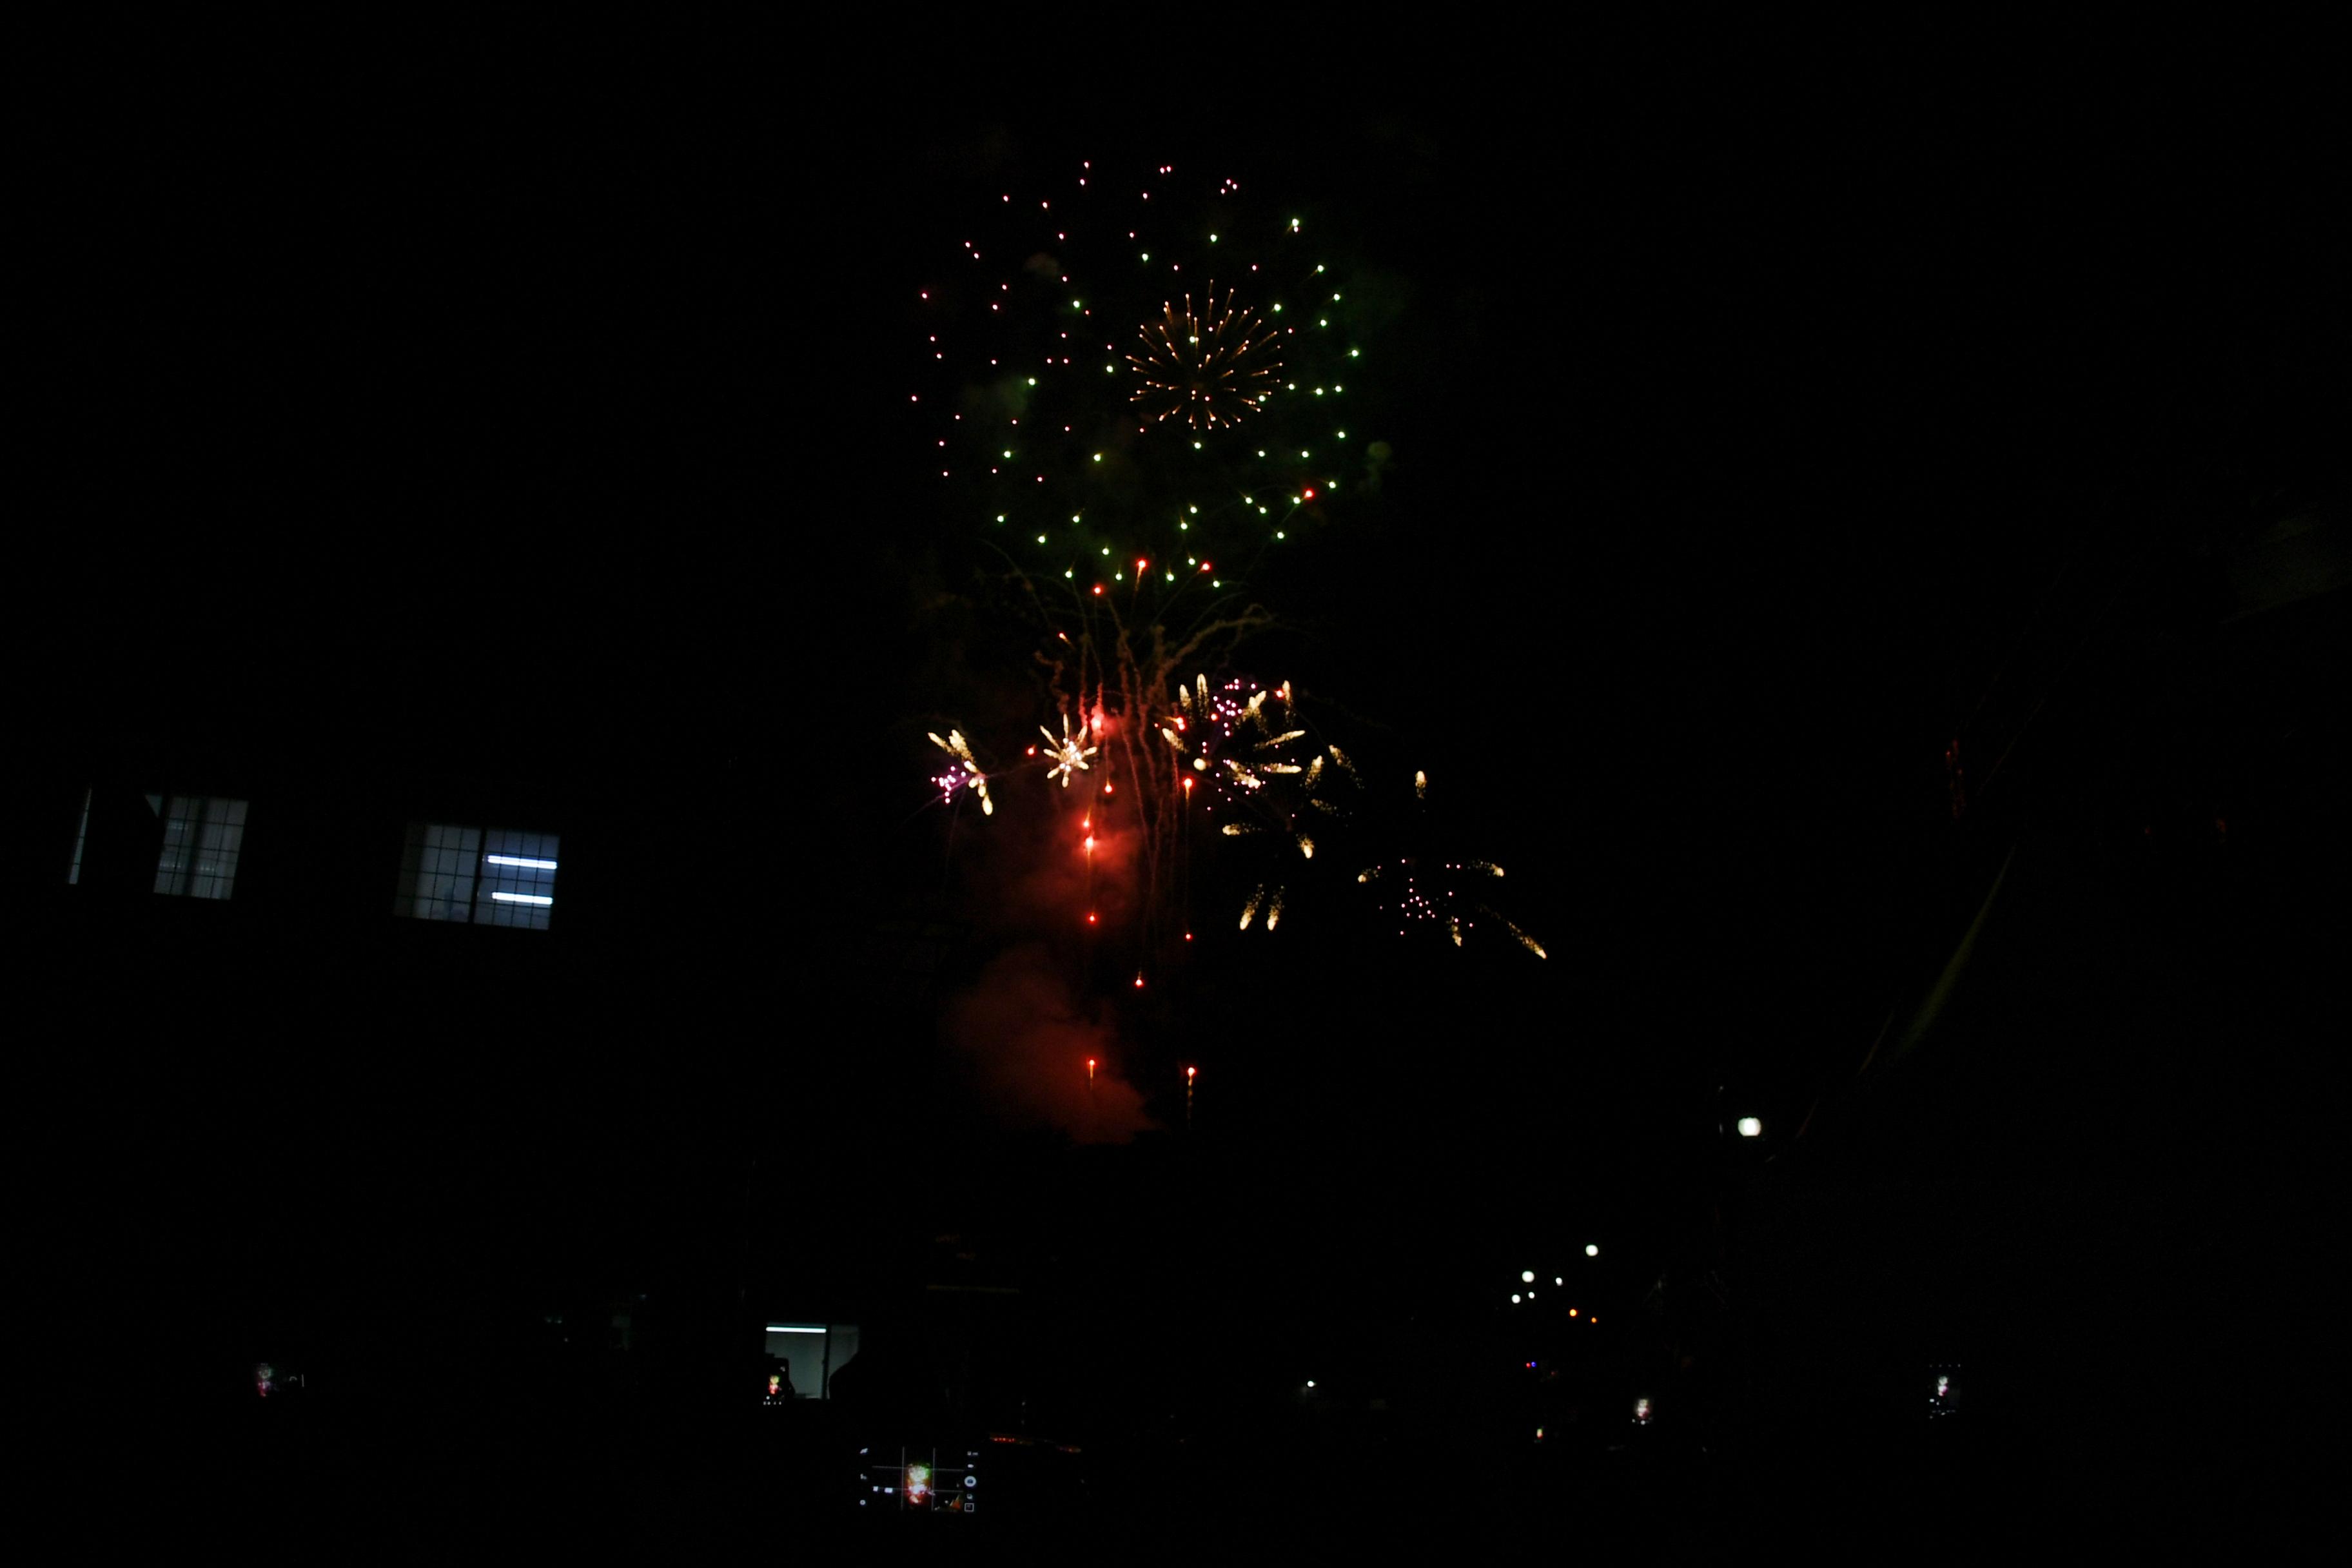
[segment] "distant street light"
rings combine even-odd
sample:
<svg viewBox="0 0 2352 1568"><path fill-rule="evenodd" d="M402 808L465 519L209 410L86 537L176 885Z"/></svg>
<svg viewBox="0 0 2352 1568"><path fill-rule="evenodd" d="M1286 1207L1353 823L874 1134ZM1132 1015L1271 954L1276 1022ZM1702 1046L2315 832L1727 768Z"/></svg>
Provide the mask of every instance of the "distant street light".
<svg viewBox="0 0 2352 1568"><path fill-rule="evenodd" d="M1537 1277L1532 1270L1523 1270L1521 1276L1523 1283L1532 1283Z"/></svg>
<svg viewBox="0 0 2352 1568"><path fill-rule="evenodd" d="M1600 1250L1596 1244L1588 1244L1584 1250L1587 1257L1597 1257Z"/></svg>
<svg viewBox="0 0 2352 1568"><path fill-rule="evenodd" d="M1742 1118L1737 1122L1738 1131L1740 1136L1747 1138L1754 1138L1761 1135L1761 1123L1759 1119L1751 1116Z"/></svg>

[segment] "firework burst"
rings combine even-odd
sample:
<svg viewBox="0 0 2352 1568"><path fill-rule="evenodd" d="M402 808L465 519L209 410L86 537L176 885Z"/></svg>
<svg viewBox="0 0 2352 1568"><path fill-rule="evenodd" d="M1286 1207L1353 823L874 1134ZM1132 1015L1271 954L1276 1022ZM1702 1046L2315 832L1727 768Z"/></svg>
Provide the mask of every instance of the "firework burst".
<svg viewBox="0 0 2352 1568"><path fill-rule="evenodd" d="M932 783L940 789L944 802L952 804L961 790L969 787L980 801L983 816L993 816L994 805L989 792L987 776L975 761L969 745L960 731L951 729L945 740L935 732L928 732L928 738L953 759L955 765L933 778Z"/></svg>
<svg viewBox="0 0 2352 1568"><path fill-rule="evenodd" d="M1052 731L1040 726L1040 733L1045 740L1054 764L1048 769L1048 778L1058 777L1065 790L1076 772L1090 771L1090 759L1097 755L1098 746L1085 743L1087 735L1084 731L1074 737L1070 731L1067 713L1063 716L1063 732L1058 741Z"/></svg>
<svg viewBox="0 0 2352 1568"><path fill-rule="evenodd" d="M1162 593L1219 588L1289 536L1303 513L1327 519L1340 492L1367 489L1382 450L1351 415L1371 327L1365 289L1349 286L1337 251L1291 211L1265 207L1233 181L1205 182L1165 165L1129 174L1085 163L1025 192L1004 190L940 252L936 268L912 290L919 370L906 405L938 469L950 515L967 519L1030 577L1067 582L1079 594L1127 581L1126 563L1156 563L1132 583Z"/></svg>
<svg viewBox="0 0 2352 1568"><path fill-rule="evenodd" d="M1139 385L1129 400L1156 424L1178 417L1192 431L1213 430L1231 426L1264 407L1281 388L1282 339L1247 307L1236 309L1233 289L1218 304L1213 280L1203 310L1196 316L1190 293L1183 296L1181 314L1173 303L1165 306L1161 321L1145 324L1140 331L1141 352L1127 356Z"/></svg>
<svg viewBox="0 0 2352 1568"><path fill-rule="evenodd" d="M1160 733L1201 794L1200 809L1223 838L1244 840L1274 850L1283 863L1314 860L1318 848L1316 834L1345 815L1331 786L1357 783L1352 765L1337 747L1312 745L1291 684L1259 689L1242 679L1230 679L1213 690L1206 676L1196 676L1192 684L1178 688L1172 721ZM1245 910L1242 928L1246 931L1269 889L1278 910L1286 872L1273 872ZM1266 930L1276 922L1269 912Z"/></svg>
<svg viewBox="0 0 2352 1568"><path fill-rule="evenodd" d="M1353 846L1365 785L1348 754L1312 731L1289 685L1262 686L1231 674L1244 645L1276 623L1239 584L1268 582L1294 531L1342 520L1370 489L1389 453L1369 432L1353 383L1383 307L1296 215L1255 206L1231 180L1207 185L1164 165L1135 176L1084 164L1040 188L998 192L911 292L922 369L904 404L939 471L942 518L977 531L991 572L1026 615L1045 694L1063 717L1027 753L1080 805L1092 925L1096 837L1117 846L1120 897L1101 920L1132 931L1147 964L1190 942L1194 856L1242 900L1240 930L1270 931L1372 856ZM1493 909L1489 862L1423 855L1382 859L1360 878L1405 930L1433 924L1458 944L1480 931L1503 931L1540 956L1541 946ZM950 735L943 795L971 787L988 805L984 775L960 734ZM1417 778L1413 811L1427 805L1428 781Z"/></svg>
<svg viewBox="0 0 2352 1568"><path fill-rule="evenodd" d="M1355 879L1370 892L1379 911L1391 920L1400 936L1432 931L1444 934L1457 950L1481 930L1501 931L1538 959L1548 959L1548 952L1536 939L1493 906L1493 884L1505 879L1505 868L1487 859L1450 855L1426 856L1404 855L1367 866ZM1431 786L1425 773L1416 773L1413 779L1416 802L1426 803Z"/></svg>

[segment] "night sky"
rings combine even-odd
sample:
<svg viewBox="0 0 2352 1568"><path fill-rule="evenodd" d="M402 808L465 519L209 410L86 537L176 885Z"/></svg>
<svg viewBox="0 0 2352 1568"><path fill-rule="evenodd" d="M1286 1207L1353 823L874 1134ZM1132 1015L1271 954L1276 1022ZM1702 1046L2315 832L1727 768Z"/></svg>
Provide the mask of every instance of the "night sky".
<svg viewBox="0 0 2352 1568"><path fill-rule="evenodd" d="M19 133L40 179L22 208L39 286L19 293L23 535L37 541L19 731L61 779L98 756L306 778L528 781L565 805L574 855L607 851L612 895L562 984L610 988L513 1048L365 1044L370 1026L315 973L298 1047L291 1004L201 1028L152 1081L180 1085L216 1124L278 1084L278 1151L76 1113L54 1145L62 1184L92 1212L117 1176L170 1174L203 1195L154 1224L196 1291L325 1342L320 1300L350 1302L392 1257L503 1280L495 1216L445 1227L448 1200L419 1194L472 1183L467 1213L572 1214L523 1274L724 1290L740 1160L817 1184L832 1217L778 1244L798 1277L855 1300L877 1279L912 1279L936 1238L1132 1310L1135 1338L1171 1331L1137 1304L1178 1275L1264 1315L1248 1376L1282 1378L1319 1355L1366 1388L1402 1323L1486 1331L1524 1254L1591 1233L1622 1253L1629 1316L1650 1277L1696 1282L1709 1271L1765 1331L1688 1328L1790 1409L1877 1388L1953 1344L2000 1367L2011 1431L2154 1415L2191 1449L2247 1385L2310 1376L2267 1302L2315 1271L2336 1162L2313 1154L2342 933L2317 896L2343 867L2343 433L2347 428L2342 163L2294 40L2051 38L1976 63L1938 46L1879 50L1361 38L1328 78L1244 76L1161 113L1134 89L1033 100L1017 59L845 73L806 58L753 97L550 85L396 91L150 91L90 79ZM1550 954L1382 939L1360 914L1294 922L1253 947L1225 927L1147 1000L1122 994L1112 963L1048 944L1086 1026L1139 1084L1143 1132L1109 1147L1070 1146L1055 1098L1011 1089L943 1021L1042 938L1009 886L1032 791L984 826L939 806L925 730L976 721L949 693L1051 721L1025 648L975 597L970 541L942 516L904 390L919 366L907 300L1002 182L1165 160L1297 195L1397 300L1368 395L1396 458L1378 500L1349 512L1286 583L1287 622L1245 666L1300 683L1349 743L1406 777L1425 768L1447 842L1507 865L1507 910ZM304 1232L340 1239L247 1282L215 1244L307 1184ZM2334 555L2263 598L2263 531L2324 515ZM2036 1437L2046 1488L2095 1487L2150 1462ZM142 1061L162 1016L46 1026ZM133 1282L122 1236L61 1221L66 1245ZM1922 1013L1998 878L1989 915L1946 1004ZM56 1092L89 1108L104 1075L78 1056ZM1776 1134L1761 1151L1725 1138L1724 1117L1753 1110ZM395 1181L344 1147L423 1149ZM1197 1137L1168 1085L1202 1065ZM1973 794L1956 817L1945 748L1958 736ZM2205 1314L2204 1338L2150 1326L2147 1311ZM60 962L111 973L77 925Z"/></svg>

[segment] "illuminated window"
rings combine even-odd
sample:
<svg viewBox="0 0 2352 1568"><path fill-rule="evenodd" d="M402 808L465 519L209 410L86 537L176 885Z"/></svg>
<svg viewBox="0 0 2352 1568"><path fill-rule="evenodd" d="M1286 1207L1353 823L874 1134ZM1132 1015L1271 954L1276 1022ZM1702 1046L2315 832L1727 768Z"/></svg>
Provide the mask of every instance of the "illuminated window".
<svg viewBox="0 0 2352 1568"><path fill-rule="evenodd" d="M859 1342L859 1326L805 1321L790 1323L769 1322L765 1331L765 1351L772 1363L782 1363L788 1368L794 1394L798 1399L830 1399L830 1376L856 1355Z"/></svg>
<svg viewBox="0 0 2352 1568"><path fill-rule="evenodd" d="M394 905L396 916L546 930L550 924L558 860L558 836L421 822L410 824Z"/></svg>
<svg viewBox="0 0 2352 1568"><path fill-rule="evenodd" d="M156 893L225 900L231 896L248 802L215 797L149 795L145 797L163 824L163 846L153 887Z"/></svg>

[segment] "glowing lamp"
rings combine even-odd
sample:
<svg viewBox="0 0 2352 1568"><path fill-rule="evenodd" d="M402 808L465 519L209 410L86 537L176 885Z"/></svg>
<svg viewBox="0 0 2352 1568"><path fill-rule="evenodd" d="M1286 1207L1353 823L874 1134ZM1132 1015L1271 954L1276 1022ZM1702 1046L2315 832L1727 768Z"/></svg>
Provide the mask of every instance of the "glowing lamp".
<svg viewBox="0 0 2352 1568"><path fill-rule="evenodd" d="M1532 1270L1523 1270L1521 1276L1523 1282L1532 1283L1537 1277Z"/></svg>
<svg viewBox="0 0 2352 1568"><path fill-rule="evenodd" d="M1599 1249L1596 1244L1588 1244L1584 1250L1587 1257L1597 1257Z"/></svg>
<svg viewBox="0 0 2352 1568"><path fill-rule="evenodd" d="M1737 1124L1738 1134L1745 1138L1754 1138L1761 1135L1761 1120L1751 1116L1739 1119Z"/></svg>

